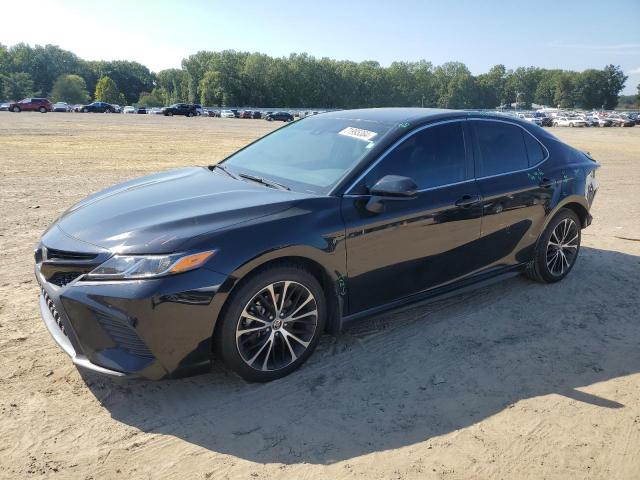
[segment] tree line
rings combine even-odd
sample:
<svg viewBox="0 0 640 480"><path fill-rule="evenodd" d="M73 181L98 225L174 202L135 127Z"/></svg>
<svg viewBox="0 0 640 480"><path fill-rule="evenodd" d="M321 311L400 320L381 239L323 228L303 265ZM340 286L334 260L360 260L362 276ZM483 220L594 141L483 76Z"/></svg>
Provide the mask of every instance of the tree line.
<svg viewBox="0 0 640 480"><path fill-rule="evenodd" d="M424 60L416 62L394 62L386 68L375 61L356 62L313 57L305 53L273 58L264 54L227 50L219 52L200 51L182 60L181 68L164 70L154 73L140 63L129 61L87 61L54 45L33 46L22 43L9 47L0 44L0 99L17 99L29 96L49 96L52 100L82 103L92 99L114 103L159 106L179 102L201 103L210 106L224 106L346 108L396 106L416 106L450 108L481 108L488 109L515 104L525 109L535 104L565 108L614 109L627 79L619 66L608 65L601 69L589 69L581 72L533 67L522 67L511 70L502 65L493 66L487 73L474 76L462 62L449 62L438 66Z"/></svg>

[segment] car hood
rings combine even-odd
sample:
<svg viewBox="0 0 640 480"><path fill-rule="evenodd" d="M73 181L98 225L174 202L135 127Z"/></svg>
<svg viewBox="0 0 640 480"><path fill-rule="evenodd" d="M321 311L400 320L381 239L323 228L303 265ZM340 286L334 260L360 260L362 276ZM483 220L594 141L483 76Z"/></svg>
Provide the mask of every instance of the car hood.
<svg viewBox="0 0 640 480"><path fill-rule="evenodd" d="M233 179L225 174L215 172L203 167L195 167L170 171L133 180L107 189L88 197L65 212L43 237L43 243L47 246L47 235L54 239L61 232L51 232L54 228L77 240L118 253L164 253L177 251L183 243L197 236L285 210L301 199L308 198L307 194L269 188L261 185Z"/></svg>

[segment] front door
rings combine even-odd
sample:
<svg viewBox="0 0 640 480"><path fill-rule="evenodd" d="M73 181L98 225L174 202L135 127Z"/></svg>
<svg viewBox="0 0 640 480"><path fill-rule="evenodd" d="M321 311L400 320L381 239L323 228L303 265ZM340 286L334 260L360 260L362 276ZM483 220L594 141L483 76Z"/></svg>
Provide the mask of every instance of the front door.
<svg viewBox="0 0 640 480"><path fill-rule="evenodd" d="M349 313L356 313L374 307L465 277L482 266L482 256L478 250L482 214L480 194L473 177L468 128L464 119L422 127L395 146L347 192L342 201L343 217L346 225ZM385 200L382 213L372 213L365 207L369 198L368 189L381 178L391 174L413 178L419 189L416 197L406 200Z"/></svg>

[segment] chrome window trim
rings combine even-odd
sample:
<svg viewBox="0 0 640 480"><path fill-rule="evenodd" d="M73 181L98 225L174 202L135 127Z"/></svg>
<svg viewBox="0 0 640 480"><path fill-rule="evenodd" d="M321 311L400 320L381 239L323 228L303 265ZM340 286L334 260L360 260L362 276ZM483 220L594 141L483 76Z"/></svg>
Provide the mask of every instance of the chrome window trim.
<svg viewBox="0 0 640 480"><path fill-rule="evenodd" d="M523 169L515 170L496 174L479 177L475 177L476 180L481 180L499 177L502 176L525 172L529 170L537 168L549 159L550 153L547 147L534 135L521 125L517 123L503 119L485 118L469 118L468 121L476 121L495 122L504 123L516 126L520 128L536 140L542 147L546 153L546 156L541 161L534 165ZM526 144L525 149L526 151Z"/></svg>
<svg viewBox="0 0 640 480"><path fill-rule="evenodd" d="M441 125L458 122L465 122L468 118L458 118L454 119L444 120L422 126L409 132L403 136L386 149L376 160L371 163L367 169L354 180L345 191L342 197L359 197L363 194L351 194L350 191L376 166L385 158L397 147L402 143L416 134L426 129ZM416 192L420 192L437 188L442 188L451 185L443 185L435 187L431 187L419 190ZM472 178L459 182L453 183L452 185L473 181L476 179ZM466 157L466 145L465 148L465 162L469 160Z"/></svg>

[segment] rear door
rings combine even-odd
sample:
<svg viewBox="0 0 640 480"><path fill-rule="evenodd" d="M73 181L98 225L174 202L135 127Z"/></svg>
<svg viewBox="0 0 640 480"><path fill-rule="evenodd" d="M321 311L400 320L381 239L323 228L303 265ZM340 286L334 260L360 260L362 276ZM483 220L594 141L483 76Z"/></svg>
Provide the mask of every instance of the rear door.
<svg viewBox="0 0 640 480"><path fill-rule="evenodd" d="M554 191L556 187L557 173L547 170L545 163L548 153L545 147L527 130L516 123L494 119L472 119L468 121L472 127L476 176L482 200L482 236L487 265L496 267L515 265L528 260L537 239Z"/></svg>
<svg viewBox="0 0 640 480"><path fill-rule="evenodd" d="M469 133L465 120L456 120L428 126L410 134L392 148L360 179L356 182L343 198L342 209L346 228L349 304L349 312L354 313L384 304L464 277L481 266L481 252L477 251L482 213L479 191L473 178ZM386 175L399 175L412 178L420 189L414 198L407 200L385 200L383 213L372 213L366 209L369 188Z"/></svg>

